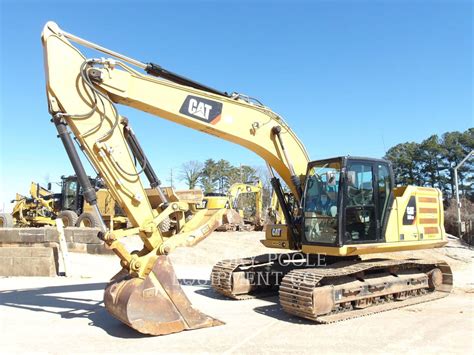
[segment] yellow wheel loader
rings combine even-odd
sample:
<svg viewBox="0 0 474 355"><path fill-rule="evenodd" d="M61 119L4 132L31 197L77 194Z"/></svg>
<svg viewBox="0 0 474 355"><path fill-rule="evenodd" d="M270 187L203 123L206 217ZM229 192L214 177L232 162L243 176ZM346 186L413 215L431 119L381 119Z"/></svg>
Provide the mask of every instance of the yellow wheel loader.
<svg viewBox="0 0 474 355"><path fill-rule="evenodd" d="M262 183L258 181L255 183L233 183L226 194L216 193L207 193L198 207L200 209L218 210L219 209L227 209L223 225L217 228L218 231L248 231L255 230L260 231L263 229L262 208L263 204L262 195Z"/></svg>
<svg viewBox="0 0 474 355"><path fill-rule="evenodd" d="M88 179L71 135L77 140L82 150L130 221L131 228L111 231L103 223L99 235L120 259L121 271L112 278L104 293L105 307L113 316L142 333L158 335L218 325L223 323L193 308L180 286L167 255L178 247L194 245L209 235L221 224L226 210L197 209L203 196L194 191L179 196L171 191L165 193L128 120L120 115L118 105L125 105L241 145L258 154L268 164L272 184L286 224L267 225L264 243L268 248L277 248L274 253L240 259L220 261L212 270L211 283L215 291L234 299L252 298L264 293L277 293L284 311L320 323L330 323L436 299L450 294L453 281L451 268L444 261L415 259L359 258L367 254L436 248L446 244L441 193L438 189L411 186L395 187L391 164L385 160L346 156L310 162L303 144L281 117L258 101L238 93L228 94L184 77L153 63L147 64L108 49L61 30L54 22L45 25L42 36L47 84L48 107L59 135L83 190L84 197L100 220L95 191ZM122 238L138 234L143 242L143 249L130 253L121 242ZM99 58L86 58L73 43L101 52ZM170 219L170 230L164 231L158 226ZM149 188L145 188L142 174L148 179Z"/></svg>

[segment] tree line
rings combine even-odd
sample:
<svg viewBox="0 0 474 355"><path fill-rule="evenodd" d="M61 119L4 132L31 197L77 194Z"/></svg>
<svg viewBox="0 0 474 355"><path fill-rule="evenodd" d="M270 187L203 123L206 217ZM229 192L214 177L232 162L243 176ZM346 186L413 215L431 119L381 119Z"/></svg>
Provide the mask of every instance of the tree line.
<svg viewBox="0 0 474 355"><path fill-rule="evenodd" d="M453 169L474 149L474 127L462 132L454 131L445 133L439 136L433 135L419 143L415 142L407 142L398 144L390 148L383 158L392 162L395 178L397 185L410 185L434 187L439 188L447 200L453 198L455 189L454 173ZM261 180L264 188L264 203L269 204L271 189L268 173L264 167L253 167L246 165L233 166L229 161L222 159L218 160L208 159L203 162L194 160L183 163L180 169L179 179L187 184L189 189L202 188L205 193L217 192L226 193L230 186L235 183L251 182ZM474 162L471 158L458 171L460 193L465 197L474 202Z"/></svg>
<svg viewBox="0 0 474 355"><path fill-rule="evenodd" d="M233 166L229 161L222 159L220 160L208 159L203 162L194 160L183 163L180 170L179 179L185 183L189 189L200 188L206 193L226 193L231 185L235 183L252 183L258 180L262 182L262 197L264 206L269 206L271 198L271 185L268 173L265 167L253 167L246 165Z"/></svg>
<svg viewBox="0 0 474 355"><path fill-rule="evenodd" d="M208 159L203 162L193 160L182 164L179 177L181 181L185 182L190 190L199 187L203 189L205 193L216 192L225 193L232 184L239 183L253 182L259 180L265 185L267 179L266 172L259 167L253 167L246 165L233 166L229 161L223 159L216 161L213 159Z"/></svg>
<svg viewBox="0 0 474 355"><path fill-rule="evenodd" d="M398 144L388 150L385 155L384 158L392 162L397 185L412 185L434 187L439 188L447 199L452 198L455 192L454 168L474 149L474 127L462 132L455 131L443 133L441 136L433 135L424 140L420 143L412 142L407 142ZM474 162L471 160L466 161L462 168L458 169L458 176L460 193L470 200L474 200Z"/></svg>

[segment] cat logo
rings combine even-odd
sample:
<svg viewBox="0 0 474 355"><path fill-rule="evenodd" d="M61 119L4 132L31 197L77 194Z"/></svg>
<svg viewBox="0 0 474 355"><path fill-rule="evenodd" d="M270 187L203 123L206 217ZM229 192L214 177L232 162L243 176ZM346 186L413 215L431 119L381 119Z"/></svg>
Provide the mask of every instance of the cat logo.
<svg viewBox="0 0 474 355"><path fill-rule="evenodd" d="M219 120L221 116L222 108L222 103L217 102L207 99L195 96L188 95L182 105L179 112L185 115L199 120L205 122L212 124L216 124Z"/></svg>
<svg viewBox="0 0 474 355"><path fill-rule="evenodd" d="M271 233L272 237L281 237L282 232L281 228L272 228Z"/></svg>
<svg viewBox="0 0 474 355"><path fill-rule="evenodd" d="M195 99L194 98L189 100L188 111L190 114L198 116L206 120L209 120L209 114L212 108L212 106L203 102L199 102Z"/></svg>

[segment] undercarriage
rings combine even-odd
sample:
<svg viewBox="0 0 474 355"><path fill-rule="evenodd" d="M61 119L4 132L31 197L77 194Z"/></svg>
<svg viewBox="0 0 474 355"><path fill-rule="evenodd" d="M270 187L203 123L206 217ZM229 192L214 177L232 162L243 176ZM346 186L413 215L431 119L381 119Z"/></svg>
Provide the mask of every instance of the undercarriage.
<svg viewBox="0 0 474 355"><path fill-rule="evenodd" d="M447 296L452 289L453 279L451 270L448 264L442 261L435 261L416 259L395 260L389 259L381 259L361 260L357 258L347 258L343 260L336 258L329 259L297 253L287 254L264 254L256 257L221 261L214 266L211 275L211 284L216 291L230 298L240 300L252 298L279 295L279 302L285 312L320 323L330 323L381 312L433 300Z"/></svg>

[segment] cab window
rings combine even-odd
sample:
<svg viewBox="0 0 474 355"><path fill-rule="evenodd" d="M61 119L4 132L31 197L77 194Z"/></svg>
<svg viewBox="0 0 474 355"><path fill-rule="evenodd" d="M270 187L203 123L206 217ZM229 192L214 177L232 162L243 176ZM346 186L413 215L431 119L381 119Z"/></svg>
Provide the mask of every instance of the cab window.
<svg viewBox="0 0 474 355"><path fill-rule="evenodd" d="M339 160L332 162L323 162L311 168L308 173L305 188L305 195L303 207L304 211L304 219L305 237L308 242L329 243L335 243L338 233L338 199L339 191L340 169L341 165Z"/></svg>

